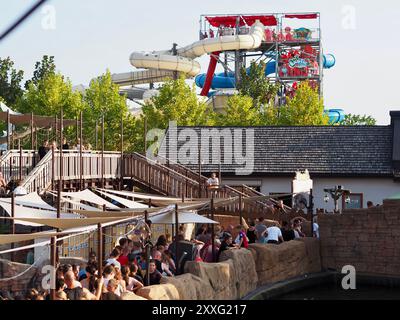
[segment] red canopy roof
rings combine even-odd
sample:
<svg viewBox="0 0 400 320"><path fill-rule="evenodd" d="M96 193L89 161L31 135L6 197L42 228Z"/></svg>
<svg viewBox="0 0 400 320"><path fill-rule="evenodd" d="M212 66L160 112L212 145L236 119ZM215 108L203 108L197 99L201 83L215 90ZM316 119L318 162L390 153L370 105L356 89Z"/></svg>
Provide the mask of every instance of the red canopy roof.
<svg viewBox="0 0 400 320"><path fill-rule="evenodd" d="M275 26L277 25L277 21L274 15L259 15L257 16L242 16L242 17L246 22L246 24L250 26L254 24L256 20L258 20L265 26Z"/></svg>
<svg viewBox="0 0 400 320"><path fill-rule="evenodd" d="M226 27L235 27L236 25L236 21L238 16L217 16L213 17L206 17L206 18L212 26L217 27L221 26L222 25ZM244 22L241 18L238 25L243 26L244 24Z"/></svg>
<svg viewBox="0 0 400 320"><path fill-rule="evenodd" d="M286 17L284 18L289 18L306 19L315 19L319 16L316 14L289 14L284 16Z"/></svg>
<svg viewBox="0 0 400 320"><path fill-rule="evenodd" d="M266 26L273 26L277 25L277 21L274 15L253 15L239 16L223 16L205 17L211 25L215 27L218 27L222 25L226 27L236 27L236 23L237 17L240 17L239 26L244 26L246 23L249 27L254 24L256 20L260 20L261 23Z"/></svg>

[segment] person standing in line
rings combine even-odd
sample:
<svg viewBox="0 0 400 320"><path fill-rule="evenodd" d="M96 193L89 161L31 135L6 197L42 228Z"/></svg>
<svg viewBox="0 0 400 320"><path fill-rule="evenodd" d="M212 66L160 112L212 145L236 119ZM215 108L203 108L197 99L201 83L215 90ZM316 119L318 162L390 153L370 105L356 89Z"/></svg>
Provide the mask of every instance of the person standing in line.
<svg viewBox="0 0 400 320"><path fill-rule="evenodd" d="M275 225L274 225L270 227L265 231L266 238L265 239L266 243L271 244L279 244L280 242L284 242L284 240L282 236L282 233L279 227Z"/></svg>
<svg viewBox="0 0 400 320"><path fill-rule="evenodd" d="M251 220L249 228L247 231L247 234L246 234L249 241L247 242L251 243L255 243L257 239L255 226L255 222Z"/></svg>
<svg viewBox="0 0 400 320"><path fill-rule="evenodd" d="M39 158L40 160L46 155L50 148L49 149L49 145L48 140L46 140L43 142L43 146L42 144L38 149Z"/></svg>
<svg viewBox="0 0 400 320"><path fill-rule="evenodd" d="M81 147L81 141L79 137L77 140L77 143L75 147L76 148L74 149L79 151ZM82 150L85 150L83 143L82 145Z"/></svg>
<svg viewBox="0 0 400 320"><path fill-rule="evenodd" d="M69 144L68 143L66 138L63 138L63 142L62 147L63 150L69 150L70 148Z"/></svg>
<svg viewBox="0 0 400 320"><path fill-rule="evenodd" d="M265 224L264 223L264 219L265 218L261 217L260 218L259 217L256 225L255 228L257 239L256 243L265 243L265 238L263 235L267 228Z"/></svg>
<svg viewBox="0 0 400 320"><path fill-rule="evenodd" d="M288 222L287 221L283 221L281 230L282 236L284 241L290 241L295 239L295 233L293 229L291 228L290 227Z"/></svg>

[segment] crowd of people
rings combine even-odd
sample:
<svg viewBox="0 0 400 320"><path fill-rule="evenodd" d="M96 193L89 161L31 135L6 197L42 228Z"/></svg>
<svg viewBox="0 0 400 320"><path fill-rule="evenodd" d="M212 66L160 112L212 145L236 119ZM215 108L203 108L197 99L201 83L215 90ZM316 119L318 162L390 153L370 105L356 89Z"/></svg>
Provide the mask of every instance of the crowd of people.
<svg viewBox="0 0 400 320"><path fill-rule="evenodd" d="M62 146L62 150L78 150L78 151L82 148L83 151L88 151L92 150L92 147L90 143L82 144L81 143L80 138L78 138L75 145L71 146L65 137L63 140ZM41 146L38 149L39 158L41 159L53 148L55 149L53 150L58 150L58 146L57 141L53 140L51 144L50 144L48 140L45 140Z"/></svg>
<svg viewBox="0 0 400 320"><path fill-rule="evenodd" d="M181 224L177 237L172 242L172 237L168 234L161 234L156 241L151 242L151 233L139 237L130 235L120 238L110 252L103 260L101 275L96 254L92 251L86 264L82 266L67 264L59 265L56 272L55 300L122 300L126 296L139 290L145 286L160 284L163 277L174 277L182 272L180 266L182 262L179 258L175 256L177 242L184 241L193 245L193 260L201 262L220 262L223 251L244 248L248 248L250 243L277 244L306 236L302 228L302 219L295 219L291 222L283 222L281 227L275 222L266 221L261 217L256 220L249 222L249 227L241 225L229 225L225 228L221 225L216 225L213 230L206 224L200 225L194 234L193 239L185 239L185 228ZM40 300L50 299L50 290L40 292L36 289L30 289L25 297L16 295L13 299ZM318 236L317 224L314 224L315 236ZM214 248L212 244L212 237L214 233ZM151 221L147 221L148 226L151 226Z"/></svg>

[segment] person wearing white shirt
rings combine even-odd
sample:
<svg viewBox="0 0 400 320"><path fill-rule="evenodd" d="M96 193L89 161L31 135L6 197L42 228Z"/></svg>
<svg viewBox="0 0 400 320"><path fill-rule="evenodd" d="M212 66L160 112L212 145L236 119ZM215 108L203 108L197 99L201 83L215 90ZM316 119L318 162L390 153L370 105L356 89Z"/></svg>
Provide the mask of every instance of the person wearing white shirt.
<svg viewBox="0 0 400 320"><path fill-rule="evenodd" d="M315 221L314 219L313 226L313 236L317 238L321 237L320 236L319 233L319 226Z"/></svg>
<svg viewBox="0 0 400 320"><path fill-rule="evenodd" d="M266 243L275 244L279 244L279 243L284 241L283 238L282 233L279 227L275 226L270 226L272 227L267 228L265 232L266 236L265 241Z"/></svg>
<svg viewBox="0 0 400 320"><path fill-rule="evenodd" d="M212 173L211 178L210 177L207 181L207 187L210 189L214 189L219 187L219 180L216 176L216 173Z"/></svg>

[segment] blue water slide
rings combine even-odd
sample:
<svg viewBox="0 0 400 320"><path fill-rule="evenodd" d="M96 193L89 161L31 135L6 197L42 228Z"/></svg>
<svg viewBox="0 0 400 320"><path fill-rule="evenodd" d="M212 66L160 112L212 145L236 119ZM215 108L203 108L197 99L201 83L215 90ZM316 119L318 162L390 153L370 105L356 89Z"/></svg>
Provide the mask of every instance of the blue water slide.
<svg viewBox="0 0 400 320"><path fill-rule="evenodd" d="M344 111L343 109L329 109L324 111L329 117L329 123L332 124L337 124L343 121L345 116Z"/></svg>
<svg viewBox="0 0 400 320"><path fill-rule="evenodd" d="M214 74L211 86L212 89L226 89L235 88L235 78L233 72L228 72L227 74L223 73ZM323 56L323 65L324 69L330 69L335 65L336 61L335 56L331 54L327 54ZM276 73L276 61L271 61L267 63L265 70L265 75L267 76ZM202 88L204 85L206 77L206 74L200 74L195 77L195 82L198 87ZM249 72L249 67L246 71Z"/></svg>

